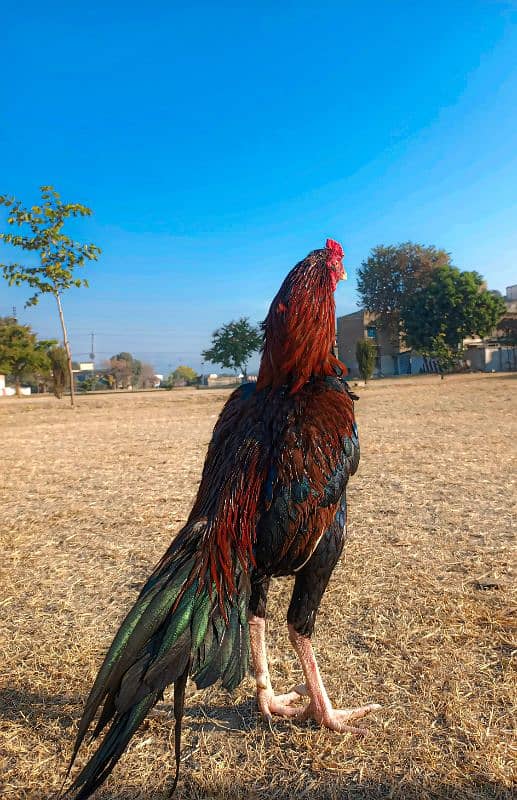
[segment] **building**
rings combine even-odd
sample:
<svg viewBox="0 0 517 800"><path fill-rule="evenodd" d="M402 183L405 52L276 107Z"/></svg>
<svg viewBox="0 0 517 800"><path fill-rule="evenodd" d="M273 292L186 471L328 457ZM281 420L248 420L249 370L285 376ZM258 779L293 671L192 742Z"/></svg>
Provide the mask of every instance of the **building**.
<svg viewBox="0 0 517 800"><path fill-rule="evenodd" d="M517 284L512 285L506 288L506 294L505 301L509 303L515 303L516 307L514 310L517 310Z"/></svg>
<svg viewBox="0 0 517 800"><path fill-rule="evenodd" d="M83 362L76 362L74 361L72 365L72 371L75 376L86 374L92 374L95 370L95 365L93 361Z"/></svg>
<svg viewBox="0 0 517 800"><path fill-rule="evenodd" d="M473 369L489 372L510 371L517 371L517 284L506 288L506 294L503 298L506 306L506 311L493 332L482 340L478 336L464 340L465 356L467 361Z"/></svg>
<svg viewBox="0 0 517 800"><path fill-rule="evenodd" d="M359 371L356 356L356 345L359 340L367 338L375 344L377 351L377 355L374 375L378 377L411 374L427 371L425 359L406 347L401 336L398 342L393 342L387 331L378 325L373 314L362 309L356 312L337 318L337 342L339 358L348 367L350 377L359 377Z"/></svg>
<svg viewBox="0 0 517 800"><path fill-rule="evenodd" d="M220 375L213 373L208 375L202 375L199 380L199 385L212 388L224 388L233 387L240 384L242 376L224 374Z"/></svg>
<svg viewBox="0 0 517 800"><path fill-rule="evenodd" d="M367 337L377 346L377 356L374 376L383 377L437 371L434 362L418 354L405 346L404 337L400 336L398 342L394 342L387 332L376 321L375 314L362 310L337 318L337 342L339 357L346 365L351 377L359 377L359 372L355 354L357 341ZM486 338L475 337L463 340L465 362L473 369L483 371L513 371L517 369L517 285L507 287L504 299L507 310L499 322L497 328Z"/></svg>

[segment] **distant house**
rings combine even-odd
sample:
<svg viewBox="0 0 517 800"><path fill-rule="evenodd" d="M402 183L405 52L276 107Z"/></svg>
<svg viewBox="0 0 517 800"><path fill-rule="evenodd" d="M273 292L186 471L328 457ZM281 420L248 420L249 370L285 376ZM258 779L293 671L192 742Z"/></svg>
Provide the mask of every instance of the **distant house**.
<svg viewBox="0 0 517 800"><path fill-rule="evenodd" d="M468 362L473 369L490 372L509 371L517 371L517 284L506 288L506 294L503 298L506 306L506 311L497 326L491 334L483 339L476 337L471 338L464 341L465 355Z"/></svg>
<svg viewBox="0 0 517 800"><path fill-rule="evenodd" d="M435 371L434 363L407 347L402 334L395 343L377 321L374 314L362 310L337 318L337 342L339 357L346 365L352 378L360 375L355 354L357 341L364 338L370 339L376 345L377 355L374 373L377 377L412 374L421 372ZM517 285L507 287L505 296L506 312L499 322L497 328L487 337L483 339L476 337L464 340L463 344L466 362L474 369L484 371L511 371L517 369Z"/></svg>
<svg viewBox="0 0 517 800"><path fill-rule="evenodd" d="M399 337L399 342L393 342L386 330L379 325L374 314L363 309L337 318L337 345L340 360L347 366L351 377L359 377L359 371L356 356L356 346L358 341L362 339L368 339L376 345L377 354L374 375L379 376L387 376L411 374L418 373L426 368L426 360L421 356L405 346L403 337Z"/></svg>

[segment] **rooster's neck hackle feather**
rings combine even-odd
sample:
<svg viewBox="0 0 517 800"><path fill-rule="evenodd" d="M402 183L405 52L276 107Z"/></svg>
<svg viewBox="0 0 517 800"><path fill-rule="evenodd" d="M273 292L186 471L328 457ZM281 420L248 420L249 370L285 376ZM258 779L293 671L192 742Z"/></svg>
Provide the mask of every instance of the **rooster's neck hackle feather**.
<svg viewBox="0 0 517 800"><path fill-rule="evenodd" d="M257 385L257 389L268 387L275 389L287 384L291 393L295 393L312 377L331 375L337 373L346 374L346 369L332 353L336 333L334 291L338 280L345 276L342 264L343 251L338 243L328 240L326 248L313 251L293 268L284 281L273 301L263 325L264 333L264 344Z"/></svg>

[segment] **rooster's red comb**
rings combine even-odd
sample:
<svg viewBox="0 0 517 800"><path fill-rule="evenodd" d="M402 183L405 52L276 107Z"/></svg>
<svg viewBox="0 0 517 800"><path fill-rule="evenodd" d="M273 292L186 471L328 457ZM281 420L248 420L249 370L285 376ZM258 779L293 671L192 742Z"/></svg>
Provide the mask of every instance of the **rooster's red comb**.
<svg viewBox="0 0 517 800"><path fill-rule="evenodd" d="M331 239L327 239L326 244L326 248L329 252L329 255L327 259L327 263L329 266L337 263L342 260L344 256L344 252L342 247L340 243L336 241Z"/></svg>

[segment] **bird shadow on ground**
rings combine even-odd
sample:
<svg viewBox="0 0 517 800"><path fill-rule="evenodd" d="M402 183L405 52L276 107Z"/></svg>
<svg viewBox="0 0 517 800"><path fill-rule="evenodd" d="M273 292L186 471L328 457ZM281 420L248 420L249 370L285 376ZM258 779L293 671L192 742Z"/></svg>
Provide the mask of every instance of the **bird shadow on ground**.
<svg viewBox="0 0 517 800"><path fill-rule="evenodd" d="M209 731L222 730L243 732L256 728L259 717L254 699L251 699L236 705L210 704L189 707L185 712L185 724L190 729L196 731ZM150 717L168 719L174 724L173 704L161 703L151 712Z"/></svg>
<svg viewBox="0 0 517 800"><path fill-rule="evenodd" d="M440 782L424 784L405 782L401 785L391 781L388 776L382 776L379 781L360 784L344 779L342 783L326 787L323 782L317 791L301 795L312 800L380 800L448 800L514 800L515 795L511 789L493 782L474 779L460 786ZM215 782L208 792L204 788L201 795L199 786L180 783L175 796L180 800L201 797L205 800L264 800L272 796L276 800L292 800L294 794L286 787L285 791L272 790L267 785L254 787L249 784L234 783L230 790L227 783L218 786ZM121 791L99 791L97 800L164 800L170 797L169 792L170 787L157 790L142 789L135 785ZM29 795L30 800L49 800L48 794L36 790Z"/></svg>
<svg viewBox="0 0 517 800"><path fill-rule="evenodd" d="M73 707L77 708L81 701L81 697L74 695L62 695L50 696L12 688L0 689L0 719L13 721L18 720L24 720L30 723L43 716L47 719L56 719L62 727L67 728L76 721L77 715L71 712Z"/></svg>
<svg viewBox="0 0 517 800"><path fill-rule="evenodd" d="M431 776L422 775L422 782L400 781L399 777L387 774L380 775L376 781L358 782L345 776L340 781L335 775L329 776L328 784L321 775L318 787L307 795L313 800L382 800L389 798L395 800L475 800L515 800L514 791L500 783L486 780L485 775L473 773L461 786L432 780ZM79 696L62 694L53 697L12 688L0 689L0 720L22 720L29 724L36 723L42 716L56 720L61 727L66 728L78 721L75 711L82 701ZM237 705L207 704L191 707L185 717L185 723L192 731L232 731L245 732L256 728L259 719L253 698ZM269 797L279 800L291 800L293 795L289 790L274 786L274 769L272 764L271 783L262 785L260 781L253 785L235 779L229 788L228 780L214 781L208 792L203 788L201 796L206 800L264 800ZM166 800L169 788L151 790L134 783L126 788L115 791L99 790L98 800ZM180 782L176 798L200 798L200 786L186 775ZM172 704L161 702L156 709L157 716L174 724ZM36 789L23 794L29 800L49 800L49 792Z"/></svg>
<svg viewBox="0 0 517 800"><path fill-rule="evenodd" d="M8 687L0 690L0 719L12 721L21 720L31 723L42 717L57 720L62 728L68 728L78 721L78 710L83 709L84 697L77 695L60 695L50 696ZM237 705L205 704L191 707L186 711L184 724L193 731L234 731L243 732L255 729L260 720L254 699L250 699ZM157 719L174 725L173 703L161 702L151 711L142 727L151 719Z"/></svg>

